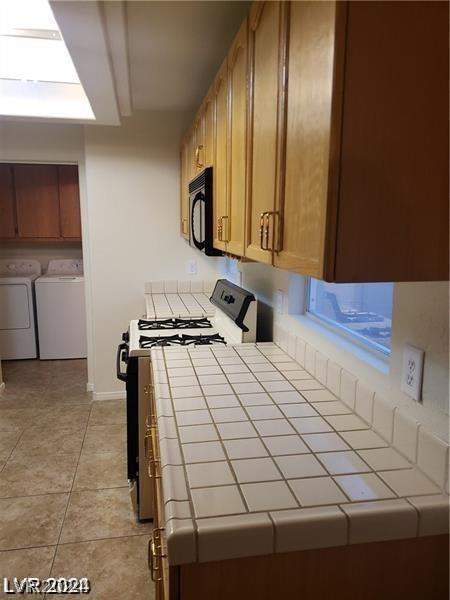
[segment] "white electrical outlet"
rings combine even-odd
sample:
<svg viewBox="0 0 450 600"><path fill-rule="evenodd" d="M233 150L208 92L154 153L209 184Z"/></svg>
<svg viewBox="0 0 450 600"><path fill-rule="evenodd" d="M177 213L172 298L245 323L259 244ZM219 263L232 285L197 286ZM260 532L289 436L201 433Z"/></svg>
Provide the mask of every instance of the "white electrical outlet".
<svg viewBox="0 0 450 600"><path fill-rule="evenodd" d="M417 401L421 401L423 371L424 359L424 351L407 344L406 343L403 353L403 361L401 383L401 390Z"/></svg>
<svg viewBox="0 0 450 600"><path fill-rule="evenodd" d="M188 261L188 273L191 275L196 275L197 273L197 261L193 259L192 259Z"/></svg>

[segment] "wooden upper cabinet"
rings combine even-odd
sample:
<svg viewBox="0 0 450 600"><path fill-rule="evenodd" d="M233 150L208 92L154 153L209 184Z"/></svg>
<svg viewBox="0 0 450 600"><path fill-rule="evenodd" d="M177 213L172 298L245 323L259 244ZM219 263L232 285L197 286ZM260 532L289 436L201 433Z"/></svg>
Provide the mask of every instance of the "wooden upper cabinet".
<svg viewBox="0 0 450 600"><path fill-rule="evenodd" d="M271 249L276 241L275 237L278 220L275 214L280 190L280 167L282 138L283 132L282 121L284 114L282 109L284 87L282 77L285 57L286 11L287 2L255 2L251 8L249 18L249 66L250 70L248 148L248 179L246 241L245 255L254 260L269 263L273 262Z"/></svg>
<svg viewBox="0 0 450 600"><path fill-rule="evenodd" d="M17 164L2 164L0 168L0 239L37 241L41 240L52 241L81 241L81 227L78 170L77 165Z"/></svg>
<svg viewBox="0 0 450 600"><path fill-rule="evenodd" d="M246 205L247 129L247 83L248 67L247 44L247 19L245 19L240 28L235 38L228 55L228 78L229 94L228 127L229 142L228 155L228 200L226 216L223 220L223 236L226 241L226 252L239 256L244 256L245 216Z"/></svg>
<svg viewBox="0 0 450 600"><path fill-rule="evenodd" d="M80 205L79 190L78 169L78 165L59 165L58 170L59 200L60 214L61 237L67 239L73 239L77 240L81 239L81 226Z"/></svg>
<svg viewBox="0 0 450 600"><path fill-rule="evenodd" d="M277 267L299 271L303 274L322 278L324 265L324 245L328 195L328 174L331 131L330 127L333 90L333 72L336 18L336 4L332 2L303 1L290 3L288 62L288 78L285 165L284 170L285 182L284 197L280 199L281 237L279 241L279 252L274 255L274 263Z"/></svg>
<svg viewBox="0 0 450 600"><path fill-rule="evenodd" d="M14 238L16 234L15 207L12 167L7 164L0 164L0 238Z"/></svg>
<svg viewBox="0 0 450 600"><path fill-rule="evenodd" d="M60 217L58 191L58 167L54 165L43 165L19 164L14 166L14 174L16 198L18 237L23 238L60 238Z"/></svg>
<svg viewBox="0 0 450 600"><path fill-rule="evenodd" d="M226 233L224 230L228 207L227 206L228 191L227 172L227 146L228 104L227 81L227 59L225 59L216 77L214 84L214 148L215 152L214 161L213 184L213 217L214 247L224 251L226 247L225 237Z"/></svg>
<svg viewBox="0 0 450 600"><path fill-rule="evenodd" d="M204 118L203 105L199 111L196 117L193 133L194 155L194 177L198 173L204 169L204 151L205 147L204 136Z"/></svg>
<svg viewBox="0 0 450 600"><path fill-rule="evenodd" d="M335 282L448 280L448 4L439 2L304 2L290 2L286 139L285 190L279 209L282 220L282 238L273 262L276 266Z"/></svg>
<svg viewBox="0 0 450 600"><path fill-rule="evenodd" d="M204 101L203 111L204 125L204 137L203 162L205 167L214 166L214 100L213 89L210 89Z"/></svg>
<svg viewBox="0 0 450 600"><path fill-rule="evenodd" d="M337 281L401 281L448 280L448 238L449 229L448 78L449 66L448 41L449 4L444 2L348 2L344 91L343 96L339 191L334 261L330 261L326 276Z"/></svg>
<svg viewBox="0 0 450 600"><path fill-rule="evenodd" d="M189 140L185 139L181 145L180 158L180 167L181 171L180 184L180 232L183 238L189 239L189 193L188 189L189 177Z"/></svg>

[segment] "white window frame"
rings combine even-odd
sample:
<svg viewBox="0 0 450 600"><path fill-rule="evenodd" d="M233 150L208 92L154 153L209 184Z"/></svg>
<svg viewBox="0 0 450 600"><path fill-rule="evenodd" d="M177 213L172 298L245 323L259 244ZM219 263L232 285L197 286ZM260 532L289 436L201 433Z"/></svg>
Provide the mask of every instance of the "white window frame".
<svg viewBox="0 0 450 600"><path fill-rule="evenodd" d="M305 294L305 306L304 315L309 319L330 331L371 354L378 359L380 359L385 363L389 364L392 348L388 349L385 347L372 341L365 337L354 332L352 332L343 327L338 325L335 321L324 316L315 314L309 310L310 299L311 277L307 277L305 283L306 287Z"/></svg>

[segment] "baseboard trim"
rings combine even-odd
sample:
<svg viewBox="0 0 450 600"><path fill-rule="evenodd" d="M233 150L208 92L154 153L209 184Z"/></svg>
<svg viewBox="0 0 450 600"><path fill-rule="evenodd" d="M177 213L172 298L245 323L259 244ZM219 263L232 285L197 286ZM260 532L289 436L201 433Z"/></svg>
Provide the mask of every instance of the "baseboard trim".
<svg viewBox="0 0 450 600"><path fill-rule="evenodd" d="M93 401L113 400L124 399L126 398L126 393L124 389L123 391L109 392L93 392L92 397Z"/></svg>
<svg viewBox="0 0 450 600"><path fill-rule="evenodd" d="M89 382L87 382L86 387L86 391L89 392L93 392L94 390L94 384Z"/></svg>

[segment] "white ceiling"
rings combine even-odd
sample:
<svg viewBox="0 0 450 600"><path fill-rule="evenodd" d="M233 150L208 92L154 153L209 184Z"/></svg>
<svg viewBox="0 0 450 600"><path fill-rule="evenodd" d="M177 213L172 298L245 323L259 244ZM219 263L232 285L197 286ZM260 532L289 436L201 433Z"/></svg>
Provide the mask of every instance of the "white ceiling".
<svg viewBox="0 0 450 600"><path fill-rule="evenodd" d="M240 24L248 11L249 2L237 1L131 1L125 3L128 26L128 44L132 102L134 110L187 110L194 109L198 106L222 60Z"/></svg>

